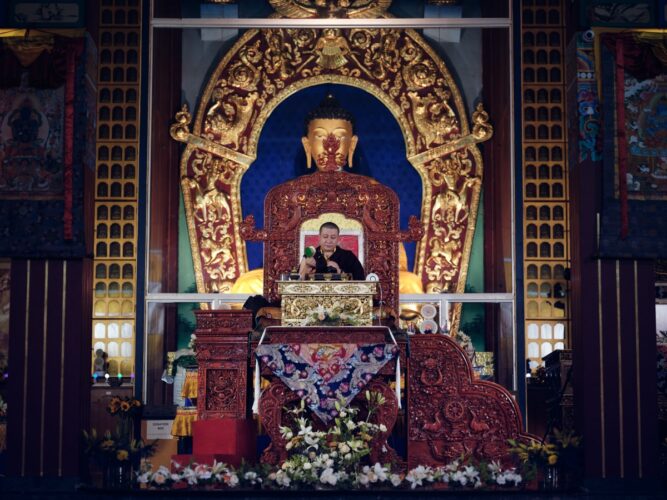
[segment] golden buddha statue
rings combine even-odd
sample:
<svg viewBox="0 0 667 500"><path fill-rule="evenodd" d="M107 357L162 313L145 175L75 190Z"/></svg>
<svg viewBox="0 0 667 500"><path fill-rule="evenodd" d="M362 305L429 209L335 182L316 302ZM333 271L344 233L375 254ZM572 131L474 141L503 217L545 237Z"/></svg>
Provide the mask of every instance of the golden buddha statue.
<svg viewBox="0 0 667 500"><path fill-rule="evenodd" d="M305 134L301 140L306 155L307 167L311 169L313 162L319 171L341 171L346 165L353 166L353 156L359 139L354 133L354 120L352 114L340 106L334 96L329 93L317 107L307 114L305 121ZM415 274L407 270L407 256L404 247L401 243L399 257L399 293L407 294L424 293L423 286L419 277ZM263 293L263 269L255 269L241 275L237 280L232 288L231 293L244 293L259 295ZM354 225L355 221L344 220L335 222L340 226L341 234L347 229L355 230L345 224Z"/></svg>

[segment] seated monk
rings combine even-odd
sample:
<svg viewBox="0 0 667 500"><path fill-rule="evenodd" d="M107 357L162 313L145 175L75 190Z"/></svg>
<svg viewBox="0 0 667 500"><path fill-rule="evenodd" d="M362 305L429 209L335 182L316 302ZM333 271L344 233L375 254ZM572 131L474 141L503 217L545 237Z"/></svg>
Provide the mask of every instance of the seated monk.
<svg viewBox="0 0 667 500"><path fill-rule="evenodd" d="M314 255L309 257L303 257L300 264L299 273L302 279L306 279L317 273L344 273L351 274L353 280L363 280L365 276L364 270L361 264L353 252L343 249L338 246L340 231L339 227L333 222L326 222L319 228L319 244Z"/></svg>

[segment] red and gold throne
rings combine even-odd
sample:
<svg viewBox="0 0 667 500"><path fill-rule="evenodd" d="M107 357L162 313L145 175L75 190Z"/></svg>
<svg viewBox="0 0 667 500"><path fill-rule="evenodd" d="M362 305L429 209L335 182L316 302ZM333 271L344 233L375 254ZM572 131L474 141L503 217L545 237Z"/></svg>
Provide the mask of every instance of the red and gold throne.
<svg viewBox="0 0 667 500"><path fill-rule="evenodd" d="M282 274L290 272L300 260L307 221L319 219L341 219L356 222L361 229L359 256L367 273L373 273L378 276L384 304L392 311L398 311L399 296L398 278L400 241L419 239L421 229L416 217L411 217L408 231L399 230L399 199L393 190L368 177L340 171L318 171L281 184L271 189L265 199L264 216L265 220L263 230L256 229L254 218L248 215L241 226L241 235L245 240L264 241L264 296L273 303L279 299L277 282Z"/></svg>
<svg viewBox="0 0 667 500"><path fill-rule="evenodd" d="M291 271L299 261L309 233L321 221L338 221L343 229L341 233L350 232L366 272L377 274L383 301L388 311L397 311L399 303L398 273L399 249L401 241L418 238L422 232L416 217L411 218L408 231L399 230L399 200L394 191L371 178L340 171L318 171L279 185L270 190L265 199L263 230L256 229L253 216L246 217L240 229L243 239L264 241L264 296L273 303L280 299L278 283L281 276ZM271 439L271 444L261 457L264 462L279 463L288 456L279 428L286 423L284 408L299 401L299 397L264 365L260 373L270 381L259 402L259 413L267 433ZM356 328L326 327L305 329L296 327L270 331L271 342L286 343L314 342L354 345L390 342L386 335L387 329L368 327ZM388 383L395 377L397 359L393 359L380 370L367 387L383 395L387 402L376 417L388 430L376 438L372 446L372 458L383 463L398 458L386 441L396 422L400 403ZM354 402L363 408L364 398L358 396ZM406 345L402 343L397 346L401 352ZM258 345L253 342L253 353Z"/></svg>

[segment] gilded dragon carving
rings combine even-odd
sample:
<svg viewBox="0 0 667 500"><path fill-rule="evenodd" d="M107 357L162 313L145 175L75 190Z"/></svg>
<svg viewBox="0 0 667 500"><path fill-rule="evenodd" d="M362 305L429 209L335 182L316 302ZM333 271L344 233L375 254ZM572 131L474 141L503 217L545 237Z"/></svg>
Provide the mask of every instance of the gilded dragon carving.
<svg viewBox="0 0 667 500"><path fill-rule="evenodd" d="M209 139L218 141L220 144L245 151L241 143L241 134L246 130L258 97L258 92L251 92L244 97L236 94L231 94L232 89L218 89L213 96L215 103L208 111L204 131L204 136Z"/></svg>
<svg viewBox="0 0 667 500"><path fill-rule="evenodd" d="M416 91L411 91L407 94L412 103L412 114L415 124L423 139L425 147L429 147L432 145L439 145L449 138L454 138L458 131L458 122L456 116L451 108L447 103L447 99L448 93L445 91L441 97L430 93L424 96L420 96Z"/></svg>

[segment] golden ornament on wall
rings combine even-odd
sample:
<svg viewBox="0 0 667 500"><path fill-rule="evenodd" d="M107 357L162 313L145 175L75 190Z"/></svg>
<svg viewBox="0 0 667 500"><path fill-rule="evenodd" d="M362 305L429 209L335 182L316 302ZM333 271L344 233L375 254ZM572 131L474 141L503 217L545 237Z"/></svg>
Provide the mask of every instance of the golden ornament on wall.
<svg viewBox="0 0 667 500"><path fill-rule="evenodd" d="M391 4L391 0L268 0L272 7L280 14L289 18L374 18L379 17L384 14Z"/></svg>

